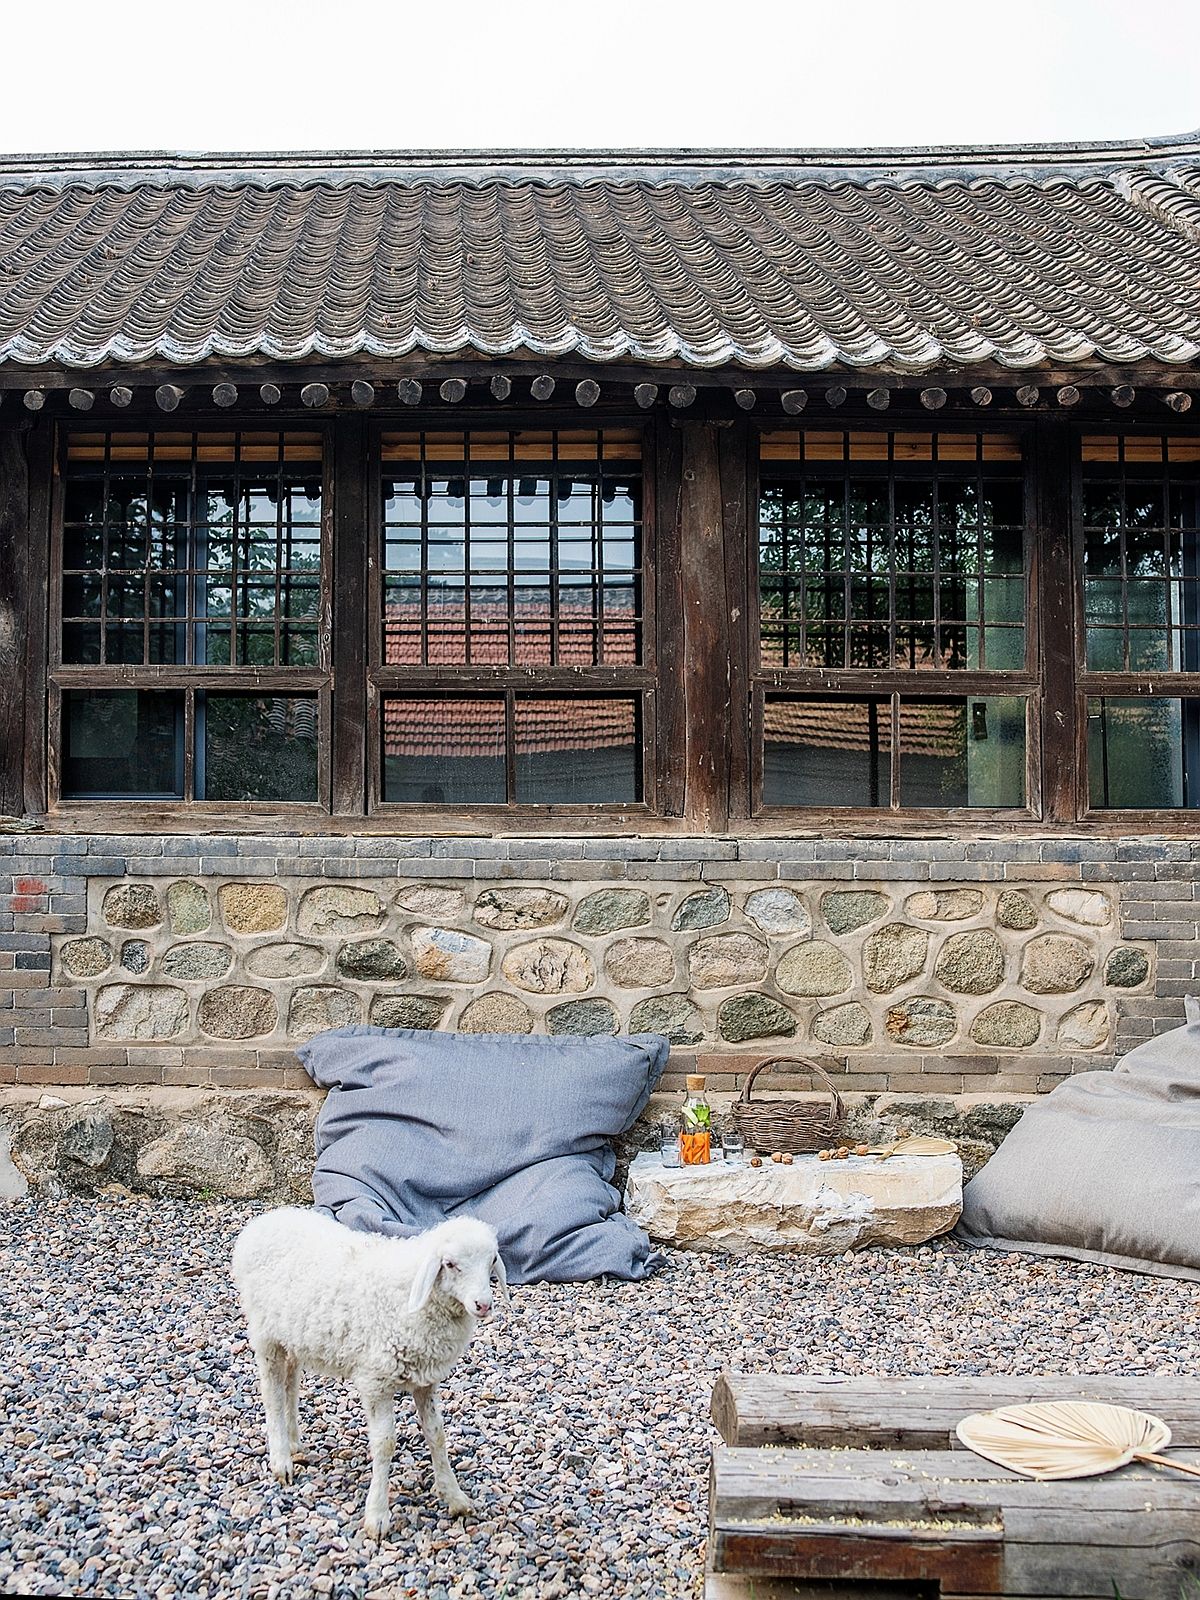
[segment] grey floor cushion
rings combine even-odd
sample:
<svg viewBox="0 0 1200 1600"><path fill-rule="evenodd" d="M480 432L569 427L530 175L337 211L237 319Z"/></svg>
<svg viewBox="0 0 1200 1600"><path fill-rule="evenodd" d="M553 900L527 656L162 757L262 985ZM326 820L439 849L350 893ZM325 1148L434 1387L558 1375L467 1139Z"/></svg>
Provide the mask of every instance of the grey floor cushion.
<svg viewBox="0 0 1200 1600"><path fill-rule="evenodd" d="M1200 1280L1200 1004L1188 999L1186 1025L1147 1041L1130 1052L1113 1072L1080 1073L1029 1108L995 1154L967 1186L957 1235L970 1244L1077 1259L1154 1274Z"/></svg>
<svg viewBox="0 0 1200 1600"><path fill-rule="evenodd" d="M645 1234L618 1209L612 1140L637 1118L662 1074L670 1045L658 1034L576 1039L543 1035L463 1034L356 1026L320 1033L296 1052L314 1082L330 1090L317 1123L314 1195L317 1206L353 1228L401 1234L416 1232L462 1210L494 1226L511 1282L578 1281L604 1276L642 1279L658 1264Z"/></svg>

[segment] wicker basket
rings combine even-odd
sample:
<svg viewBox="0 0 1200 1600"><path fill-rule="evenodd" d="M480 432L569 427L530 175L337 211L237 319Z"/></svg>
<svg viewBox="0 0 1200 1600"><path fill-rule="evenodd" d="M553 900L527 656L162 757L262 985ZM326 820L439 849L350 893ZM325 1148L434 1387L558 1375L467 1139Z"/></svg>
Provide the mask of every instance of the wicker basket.
<svg viewBox="0 0 1200 1600"><path fill-rule="evenodd" d="M836 1143L844 1128L845 1110L841 1099L824 1069L816 1061L778 1056L761 1062L747 1077L739 1099L732 1108L732 1117L747 1146L763 1152L809 1153ZM831 1101L827 1107L782 1100L752 1100L751 1093L755 1079L765 1068L777 1068L784 1065L791 1066L811 1075L828 1089Z"/></svg>

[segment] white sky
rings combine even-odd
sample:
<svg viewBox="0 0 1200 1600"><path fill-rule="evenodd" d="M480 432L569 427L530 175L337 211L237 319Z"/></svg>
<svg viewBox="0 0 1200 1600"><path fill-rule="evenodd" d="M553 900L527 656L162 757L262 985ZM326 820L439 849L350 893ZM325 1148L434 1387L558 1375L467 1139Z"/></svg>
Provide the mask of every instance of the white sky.
<svg viewBox="0 0 1200 1600"><path fill-rule="evenodd" d="M0 46L8 66L0 102L0 151L484 148L795 147L1102 139L1180 133L1200 127L1200 0L631 0L440 0L203 0L195 5L162 0L0 0Z"/></svg>

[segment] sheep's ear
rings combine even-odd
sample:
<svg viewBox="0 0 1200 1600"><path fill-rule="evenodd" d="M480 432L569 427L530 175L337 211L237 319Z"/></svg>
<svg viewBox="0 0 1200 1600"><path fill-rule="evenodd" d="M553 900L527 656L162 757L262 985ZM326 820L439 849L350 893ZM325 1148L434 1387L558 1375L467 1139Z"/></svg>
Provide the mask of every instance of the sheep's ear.
<svg viewBox="0 0 1200 1600"><path fill-rule="evenodd" d="M432 1293L443 1264L440 1255L430 1253L420 1262L411 1287L408 1309L410 1315L419 1312L427 1303Z"/></svg>
<svg viewBox="0 0 1200 1600"><path fill-rule="evenodd" d="M494 1272L500 1291L500 1298L505 1305L511 1305L511 1299L505 1267L501 1256L498 1251L495 1258Z"/></svg>

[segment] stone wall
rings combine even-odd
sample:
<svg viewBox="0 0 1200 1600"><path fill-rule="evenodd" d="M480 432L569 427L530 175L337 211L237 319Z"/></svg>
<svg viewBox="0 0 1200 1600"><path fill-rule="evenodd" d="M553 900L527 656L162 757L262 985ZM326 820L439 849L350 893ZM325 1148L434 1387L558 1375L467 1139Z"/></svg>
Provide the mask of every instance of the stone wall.
<svg viewBox="0 0 1200 1600"><path fill-rule="evenodd" d="M73 837L35 834L0 839L0 1082L69 1086L127 1084L273 1089L306 1086L292 1047L321 1028L362 1020L389 1026L587 1033L642 1029L666 1032L676 1045L669 1084L697 1064L728 1089L763 1055L797 1051L819 1057L843 1088L868 1093L1039 1093L1070 1072L1108 1065L1135 1040L1178 1021L1196 973L1198 844L1149 840L502 839Z"/></svg>

